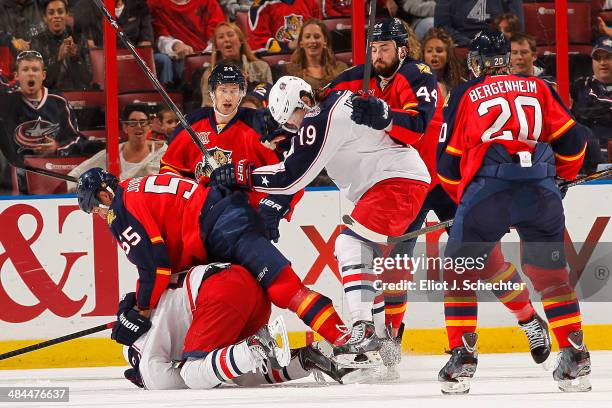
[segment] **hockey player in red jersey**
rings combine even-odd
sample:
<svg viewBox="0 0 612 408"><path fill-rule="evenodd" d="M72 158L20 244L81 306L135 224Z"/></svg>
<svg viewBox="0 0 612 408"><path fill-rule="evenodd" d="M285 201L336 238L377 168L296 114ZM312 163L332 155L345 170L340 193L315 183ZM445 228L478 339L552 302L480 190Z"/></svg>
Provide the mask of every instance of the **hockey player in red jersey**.
<svg viewBox="0 0 612 408"><path fill-rule="evenodd" d="M259 166L278 163L279 159L274 151L264 146L260 141L260 133L265 119L260 112L251 109L239 107L246 90L246 80L240 69L233 64L218 64L213 70L209 79L209 90L213 106L201 108L187 116L187 121L197 133L208 151L220 165L236 162L245 159ZM198 180L204 176L206 181L209 174L203 167L202 153L184 128L179 124L161 161L161 172L171 172ZM249 200L254 208L259 207L259 213L265 226L265 236L275 241L280 237L278 227L280 220L288 215L304 192L300 192L295 196L269 195L263 193L254 192L248 194Z"/></svg>
<svg viewBox="0 0 612 408"><path fill-rule="evenodd" d="M80 208L85 211L105 214L111 231L131 262L137 266L139 275L136 293L137 305L119 321L129 333L133 325L146 324L146 320L169 285L181 280L181 272L195 265L200 265L209 261L232 262L246 268L265 290L267 295L274 305L294 312L308 325L333 345L343 344L349 336L342 328L343 324L330 299L305 287L292 268L289 261L260 233L256 224L256 215L243 193L232 193L222 188L208 188L189 179L171 174L163 174L125 180L121 183L112 175L96 167L82 174L76 187ZM231 320L222 324L231 325Z"/></svg>
<svg viewBox="0 0 612 408"><path fill-rule="evenodd" d="M555 183L555 177L567 180L575 178L583 162L586 145L586 129L575 121L554 90L539 78L508 74L510 47L501 32L483 32L473 40L468 56L468 66L476 78L454 89L445 112L445 124L440 136L437 158L438 173L444 188L459 205L444 255L452 259L485 257L512 225L521 237L523 270L541 296L550 326L561 348L558 363L552 375L563 391L587 391L591 388L586 377L590 372L590 361L581 330L581 316L575 292L570 283L564 252L564 217L561 192ZM469 391L469 381L476 369L476 292L464 287L463 283L478 279L478 269L472 269L458 276L449 270L445 271L445 280L450 287L445 294L445 311L451 358L438 375L444 392L456 393Z"/></svg>
<svg viewBox="0 0 612 408"><path fill-rule="evenodd" d="M250 7L248 17L248 33L249 45L256 52L280 53L291 53L297 46L297 39L303 23L310 18L322 18L319 2L315 0L255 0Z"/></svg>
<svg viewBox="0 0 612 408"><path fill-rule="evenodd" d="M456 205L440 185L436 169L436 148L443 121L442 112L444 102L440 96L436 80L429 66L408 56L409 33L399 19L388 19L376 24L372 34L372 63L374 71L369 84L369 91L389 104L393 117L393 125L388 134L400 142L414 146L427 166L431 177L430 189L418 215L405 232L412 232L421 228L429 211L433 211L441 222L451 219L455 216ZM538 363L545 361L550 351L550 344L536 339L536 332L544 330L541 322L529 300L529 290L525 286L522 290L493 292L497 297L516 317L527 336L534 360ZM391 333L398 347L401 340L400 328L407 306L407 292L386 290L384 296L386 323L392 328ZM521 278L513 265L505 260L498 244L491 253L481 277L488 280L521 283ZM358 65L342 73L329 85L333 89L347 89L357 92L362 88L364 65ZM389 256L402 255L412 256L416 239L395 246ZM413 278L407 271L384 271L383 279L393 282Z"/></svg>

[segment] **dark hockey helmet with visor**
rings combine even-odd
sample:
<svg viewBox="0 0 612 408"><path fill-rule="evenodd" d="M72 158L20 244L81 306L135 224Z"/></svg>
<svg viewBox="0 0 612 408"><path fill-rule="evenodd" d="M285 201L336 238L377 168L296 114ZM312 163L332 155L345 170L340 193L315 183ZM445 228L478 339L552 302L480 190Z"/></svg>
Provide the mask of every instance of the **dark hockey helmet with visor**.
<svg viewBox="0 0 612 408"><path fill-rule="evenodd" d="M78 180L76 191L79 206L85 213L91 213L95 207L102 205L98 198L98 192L105 190L109 190L114 192L118 184L118 179L112 174L100 168L92 168L81 175Z"/></svg>
<svg viewBox="0 0 612 408"><path fill-rule="evenodd" d="M221 84L238 84L241 92L246 92L246 79L242 71L237 65L230 63L219 63L214 67L208 80L209 91L213 93L217 86Z"/></svg>
<svg viewBox="0 0 612 408"><path fill-rule="evenodd" d="M484 74L488 69L495 68L508 68L510 64L510 44L506 39L501 31L492 31L486 30L478 33L470 43L467 59L468 67L474 77L478 77Z"/></svg>
<svg viewBox="0 0 612 408"><path fill-rule="evenodd" d="M388 18L374 25L372 30L372 42L390 41L394 41L397 47L408 46L408 40L409 36L407 31L401 20L397 18Z"/></svg>

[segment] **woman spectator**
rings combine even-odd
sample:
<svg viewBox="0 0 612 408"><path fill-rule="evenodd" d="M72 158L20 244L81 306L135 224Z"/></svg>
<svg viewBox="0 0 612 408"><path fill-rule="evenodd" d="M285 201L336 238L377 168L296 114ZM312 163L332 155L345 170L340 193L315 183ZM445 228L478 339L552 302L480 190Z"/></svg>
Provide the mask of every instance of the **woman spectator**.
<svg viewBox="0 0 612 408"><path fill-rule="evenodd" d="M514 34L522 31L521 27L521 23L517 15L511 12L506 12L499 16L494 19L491 28L494 30L498 30L502 32L508 41Z"/></svg>
<svg viewBox="0 0 612 408"><path fill-rule="evenodd" d="M208 80L213 68L221 62L226 63L232 62L240 67L246 78L249 83L258 83L263 82L272 84L272 77L271 70L268 64L260 59L256 58L248 43L244 34L236 24L228 22L223 22L218 24L213 33L212 42L212 52L211 65L204 73L201 78L200 87L202 94L202 106L212 106L212 102L209 95L208 84Z"/></svg>
<svg viewBox="0 0 612 408"><path fill-rule="evenodd" d="M323 87L344 70L348 68L347 64L336 59L332 50L330 34L324 23L320 19L312 18L304 22L297 40L298 46L291 56L291 63L284 66L287 75L296 76L302 78L314 89L318 89Z"/></svg>
<svg viewBox="0 0 612 408"><path fill-rule="evenodd" d="M167 144L148 140L147 137L151 129L151 124L149 118L144 109L132 106L127 108L122 121L122 127L124 132L127 136L127 141L119 145L121 171L120 178L122 180L129 178L158 173L160 168L160 161L167 148ZM68 175L78 177L83 173L91 168L98 167L106 169L106 150L102 150L73 169ZM68 183L68 190L73 192L76 186L75 183Z"/></svg>
<svg viewBox="0 0 612 408"><path fill-rule="evenodd" d="M455 51L455 47L452 39L448 33L441 29L437 28L432 28L425 33L422 44L424 62L428 64L436 74L444 98L446 98L453 88L465 80L462 77L462 65Z"/></svg>

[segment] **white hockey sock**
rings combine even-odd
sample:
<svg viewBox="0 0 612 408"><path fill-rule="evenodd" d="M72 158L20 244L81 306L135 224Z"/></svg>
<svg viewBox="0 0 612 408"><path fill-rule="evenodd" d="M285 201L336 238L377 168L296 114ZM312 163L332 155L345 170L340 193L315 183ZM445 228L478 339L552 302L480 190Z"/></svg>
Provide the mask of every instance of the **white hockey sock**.
<svg viewBox="0 0 612 408"><path fill-rule="evenodd" d="M335 245L336 256L339 262L339 268L341 272L345 294L350 311L352 323L361 320L372 321L372 308L376 292L374 288L374 281L377 277L372 268L373 254L372 248L355 237L344 234L340 234L337 239Z"/></svg>
<svg viewBox="0 0 612 408"><path fill-rule="evenodd" d="M381 290L376 293L372 310L373 321L375 326L376 335L380 338L384 338L387 337L386 321L385 308L385 301L384 294Z"/></svg>
<svg viewBox="0 0 612 408"><path fill-rule="evenodd" d="M214 350L203 358L191 358L187 360L181 369L181 375L189 388L196 389L208 389L213 388L223 382L228 382L235 378L248 372L255 371L261 364L261 360L255 355L251 351L245 341L244 342Z"/></svg>

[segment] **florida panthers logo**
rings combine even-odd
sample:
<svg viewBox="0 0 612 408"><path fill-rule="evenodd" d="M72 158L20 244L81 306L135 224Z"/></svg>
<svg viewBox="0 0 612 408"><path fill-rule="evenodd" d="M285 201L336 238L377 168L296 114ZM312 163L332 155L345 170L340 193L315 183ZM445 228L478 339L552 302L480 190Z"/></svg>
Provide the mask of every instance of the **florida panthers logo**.
<svg viewBox="0 0 612 408"><path fill-rule="evenodd" d="M59 124L49 122L40 118L39 119L22 123L16 128L14 137L15 141L20 147L19 152L28 149L34 148L43 143L46 143L46 138L54 138L59 130L60 126Z"/></svg>
<svg viewBox="0 0 612 408"><path fill-rule="evenodd" d="M275 36L276 40L280 42L290 42L297 39L301 28L303 20L303 16L294 14L288 16L284 16L284 25L279 28Z"/></svg>
<svg viewBox="0 0 612 408"><path fill-rule="evenodd" d="M217 147L211 149L207 149L216 162L221 166L226 164L231 163L232 151L221 149ZM196 166L194 174L195 174L195 180L199 180L203 176L209 177L213 169L208 166L204 166L204 160L201 160Z"/></svg>

